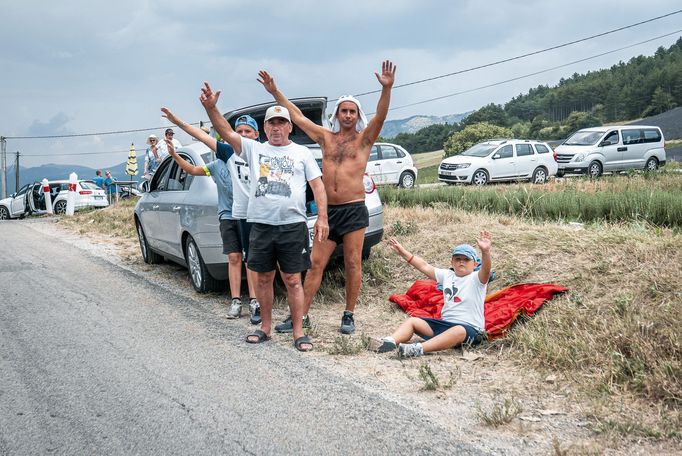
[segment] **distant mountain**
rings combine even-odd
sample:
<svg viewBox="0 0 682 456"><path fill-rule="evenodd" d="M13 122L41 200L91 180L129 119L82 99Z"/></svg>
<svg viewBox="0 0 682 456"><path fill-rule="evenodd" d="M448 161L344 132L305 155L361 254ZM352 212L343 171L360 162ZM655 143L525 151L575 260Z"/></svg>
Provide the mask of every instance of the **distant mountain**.
<svg viewBox="0 0 682 456"><path fill-rule="evenodd" d="M678 107L668 111L654 116L648 117L629 123L632 125L644 125L657 126L661 128L665 139L669 140L674 139L682 139L682 107Z"/></svg>
<svg viewBox="0 0 682 456"><path fill-rule="evenodd" d="M97 169L79 165L47 164L39 166L27 168L20 166L20 186L37 181L42 181L43 177L49 180L57 180L68 179L71 172L75 172L79 179L90 179L94 177ZM129 180L125 172L127 161L107 168L105 168L111 170L113 176L119 180ZM15 166L8 167L7 176L8 181L7 188L7 193L10 194L14 192L16 188L15 183ZM138 155L138 162L139 174L130 180L140 180L144 155ZM102 168L103 172L106 169Z"/></svg>
<svg viewBox="0 0 682 456"><path fill-rule="evenodd" d="M406 119L393 120L385 122L380 135L384 138L392 138L401 133L414 133L421 129L434 124L452 124L461 122L465 118L475 111L470 111L465 113L442 116L432 116L418 115L410 117Z"/></svg>

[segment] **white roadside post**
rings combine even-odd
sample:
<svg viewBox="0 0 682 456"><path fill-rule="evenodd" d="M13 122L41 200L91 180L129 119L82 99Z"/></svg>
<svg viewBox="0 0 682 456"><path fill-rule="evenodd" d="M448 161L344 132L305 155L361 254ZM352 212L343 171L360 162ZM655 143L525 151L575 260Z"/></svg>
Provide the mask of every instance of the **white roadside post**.
<svg viewBox="0 0 682 456"><path fill-rule="evenodd" d="M45 177L41 182L46 208L48 214L53 214L53 210L51 198L51 194L48 180Z"/></svg>
<svg viewBox="0 0 682 456"><path fill-rule="evenodd" d="M77 174L74 172L72 172L69 177L69 182L67 199L66 214L67 216L71 216L74 214L76 193L77 185Z"/></svg>

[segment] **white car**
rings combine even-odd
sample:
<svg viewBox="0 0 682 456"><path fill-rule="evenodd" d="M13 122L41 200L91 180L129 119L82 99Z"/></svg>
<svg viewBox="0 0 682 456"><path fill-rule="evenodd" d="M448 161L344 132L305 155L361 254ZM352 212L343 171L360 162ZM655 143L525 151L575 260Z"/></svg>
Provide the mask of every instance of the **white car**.
<svg viewBox="0 0 682 456"><path fill-rule="evenodd" d="M23 185L19 191L4 199L0 200L0 220L19 218L35 213L46 213L46 206L41 181ZM77 184L75 206L75 210L91 207L105 207L109 204L104 190L98 187L91 181L79 180ZM69 180L56 180L49 183L54 214L62 214L66 212Z"/></svg>
<svg viewBox="0 0 682 456"><path fill-rule="evenodd" d="M665 141L660 128L655 126L627 125L625 126L606 126L589 128L577 131L556 148L557 158L559 166L558 175L571 174L585 174L593 178L599 177L605 171L609 172L637 169L649 171L653 171L666 163Z"/></svg>
<svg viewBox="0 0 682 456"><path fill-rule="evenodd" d="M493 181L528 180L537 184L545 183L550 176L556 175L558 168L555 154L547 143L532 140L513 139L509 140L491 140L476 144L461 154L445 158L438 167L438 180L449 184L462 183L468 183L476 185L484 185Z"/></svg>
<svg viewBox="0 0 682 456"><path fill-rule="evenodd" d="M388 184L398 185L404 188L410 188L414 187L418 173L411 156L405 149L398 145L386 143L375 143L371 150L366 169L366 173L371 177L377 185Z"/></svg>

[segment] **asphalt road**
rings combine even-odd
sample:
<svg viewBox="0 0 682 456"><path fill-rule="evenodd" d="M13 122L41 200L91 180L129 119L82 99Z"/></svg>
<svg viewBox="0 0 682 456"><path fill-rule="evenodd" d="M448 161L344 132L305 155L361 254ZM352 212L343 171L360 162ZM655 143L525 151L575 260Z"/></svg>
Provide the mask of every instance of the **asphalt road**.
<svg viewBox="0 0 682 456"><path fill-rule="evenodd" d="M184 298L110 262L32 229L29 221L0 221L0 384L0 454L483 454L482 450L453 441L445 431L412 408L378 392L379 386L360 383L331 373L313 358L276 344L248 345L244 341L245 326L228 321L200 301Z"/></svg>

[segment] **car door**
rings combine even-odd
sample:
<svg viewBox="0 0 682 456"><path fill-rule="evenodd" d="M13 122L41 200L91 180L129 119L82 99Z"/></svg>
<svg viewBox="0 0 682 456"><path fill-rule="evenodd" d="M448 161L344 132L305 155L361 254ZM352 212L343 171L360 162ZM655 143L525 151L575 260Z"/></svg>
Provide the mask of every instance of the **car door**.
<svg viewBox="0 0 682 456"><path fill-rule="evenodd" d="M382 178L382 184L397 184L402 165L402 160L396 148L389 145L380 145L381 168Z"/></svg>
<svg viewBox="0 0 682 456"><path fill-rule="evenodd" d="M17 217L23 215L26 211L26 195L29 188L33 184L27 184L20 188L18 192L14 196L11 202L10 212L13 217Z"/></svg>
<svg viewBox="0 0 682 456"><path fill-rule="evenodd" d="M604 164L603 171L609 171L622 169L622 161L623 153L628 147L621 144L620 135L618 130L612 130L607 133L600 144L601 152L604 157Z"/></svg>
<svg viewBox="0 0 682 456"><path fill-rule="evenodd" d="M169 159L169 169L165 185L159 192L157 200L158 210L158 239L160 248L165 252L180 258L184 256L180 236L180 220L181 212L187 191L185 185L188 175L174 160ZM183 155L184 159L189 160L189 156Z"/></svg>
<svg viewBox="0 0 682 456"><path fill-rule="evenodd" d="M381 178L382 180L381 162L379 152L379 148L377 145L373 145L370 151L368 162L366 168L366 172L373 179L376 184L382 184Z"/></svg>
<svg viewBox="0 0 682 456"><path fill-rule="evenodd" d="M514 149L512 145L508 144L496 150L492 155L492 160L489 172L491 180L513 178L516 172L515 167L515 162Z"/></svg>
<svg viewBox="0 0 682 456"><path fill-rule="evenodd" d="M516 152L515 169L515 177L529 177L537 165L537 157L530 143L519 143L515 145Z"/></svg>
<svg viewBox="0 0 682 456"><path fill-rule="evenodd" d="M623 148L625 149L622 153L622 169L639 168L644 168L644 157L647 146L644 140L644 134L642 129L638 128L625 128L621 130L622 136Z"/></svg>
<svg viewBox="0 0 682 456"><path fill-rule="evenodd" d="M162 251L161 247L162 229L160 225L159 219L160 199L166 189L171 166L174 160L170 159L163 162L155 172L149 184L149 189L145 198L140 202L139 211L140 221L144 230L147 241L150 246L158 250Z"/></svg>

